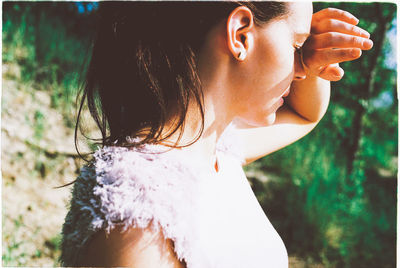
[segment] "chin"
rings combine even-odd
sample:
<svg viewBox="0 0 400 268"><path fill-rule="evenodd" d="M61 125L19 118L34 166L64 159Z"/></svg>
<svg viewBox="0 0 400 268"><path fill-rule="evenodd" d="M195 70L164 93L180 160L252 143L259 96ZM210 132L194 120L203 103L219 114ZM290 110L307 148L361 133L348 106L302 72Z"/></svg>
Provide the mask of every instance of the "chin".
<svg viewBox="0 0 400 268"><path fill-rule="evenodd" d="M253 119L244 118L240 117L239 119L248 125L252 127L262 127L269 126L275 123L276 117L276 113L273 113L266 116L260 116L260 118L251 118Z"/></svg>

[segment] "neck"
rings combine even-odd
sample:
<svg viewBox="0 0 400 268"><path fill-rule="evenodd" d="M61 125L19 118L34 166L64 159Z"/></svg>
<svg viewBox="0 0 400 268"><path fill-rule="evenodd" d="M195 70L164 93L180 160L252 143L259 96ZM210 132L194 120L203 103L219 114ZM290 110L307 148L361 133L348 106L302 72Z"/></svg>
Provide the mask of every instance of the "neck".
<svg viewBox="0 0 400 268"><path fill-rule="evenodd" d="M211 96L205 95L204 104L204 128L198 140L193 144L186 147L180 148L180 150L185 151L199 159L208 166L212 170L216 170L216 144L219 138L225 129L233 119L228 117L224 112L225 108L217 106L218 102ZM201 125L200 113L196 105L190 105L186 118L186 119L181 138L177 144L179 146L185 145L190 143L198 136ZM169 144L175 144L180 133L176 133L165 142Z"/></svg>
<svg viewBox="0 0 400 268"><path fill-rule="evenodd" d="M218 37L212 42L206 42L205 46L199 56L199 75L202 82L202 89L204 97L204 129L199 139L193 144L182 149L199 158L212 169L215 170L216 158L216 145L219 138L225 129L233 119L232 109L228 104L233 102L230 98L229 70L228 63L231 57L217 51L214 46L224 47L224 42L223 35L213 33ZM192 104L189 107L181 139L178 145L184 145L192 142L198 135L201 125L201 119L197 105ZM224 31L225 29L223 22L220 27L216 27L212 32ZM176 142L179 133L175 133L171 140L173 144Z"/></svg>

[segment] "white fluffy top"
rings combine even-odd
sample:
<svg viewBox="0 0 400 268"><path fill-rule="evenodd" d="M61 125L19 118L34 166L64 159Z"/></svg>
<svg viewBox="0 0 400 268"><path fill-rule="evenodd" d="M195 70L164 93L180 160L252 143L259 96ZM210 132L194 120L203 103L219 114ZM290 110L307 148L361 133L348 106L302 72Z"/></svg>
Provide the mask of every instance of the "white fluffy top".
<svg viewBox="0 0 400 268"><path fill-rule="evenodd" d="M118 226L125 230L131 227L145 228L152 221L152 228L156 230L161 226L164 237L174 241L174 248L179 260L185 260L188 267L192 267L191 263L196 263L197 254L189 241L197 241L195 236L196 208L198 204L197 194L198 188L198 180L204 179L202 164L192 158L183 157L180 151L175 149L165 152L168 147L148 144L137 148L111 147L104 147L94 153L94 161L88 165L83 167L74 185L70 207L63 228L62 254L60 260L63 265L72 266L79 264L80 259L85 253L85 247L96 232L102 230L109 232ZM218 142L217 150L239 158L241 154L239 150L234 151L233 148L239 148L234 140L225 131L219 143Z"/></svg>

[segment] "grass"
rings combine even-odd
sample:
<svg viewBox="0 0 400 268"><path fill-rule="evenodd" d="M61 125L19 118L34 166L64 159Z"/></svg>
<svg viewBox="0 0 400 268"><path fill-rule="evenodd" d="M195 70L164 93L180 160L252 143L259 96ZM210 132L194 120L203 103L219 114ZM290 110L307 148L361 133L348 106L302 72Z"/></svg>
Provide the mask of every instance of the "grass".
<svg viewBox="0 0 400 268"><path fill-rule="evenodd" d="M45 90L49 91L51 99L51 107L60 111L65 119L65 123L69 128L75 124L73 119L75 110L73 105L79 84L83 67L84 60L88 54L88 39L80 39L67 31L62 18L52 17L47 14L45 7L40 13L30 5L15 4L3 14L3 63L11 62L16 63L21 67L20 83L29 83L34 82L36 87L40 90ZM35 119L43 120L40 111L35 115ZM39 121L39 128L36 137L40 138L41 130Z"/></svg>
<svg viewBox="0 0 400 268"><path fill-rule="evenodd" d="M42 139L44 134L45 128L45 117L43 113L39 110L36 110L34 114L34 137L37 141L38 140Z"/></svg>
<svg viewBox="0 0 400 268"><path fill-rule="evenodd" d="M32 8L37 3L4 3L3 8L3 33L2 37L3 45L2 53L3 59L3 65L6 64L19 67L17 71L7 73L3 78L15 81L17 86L8 89L30 94L33 98L35 91L41 91L50 98L50 107L30 108L31 112L23 115L21 123L30 127L33 132L31 139L36 143L48 136L48 110L56 110L61 116L65 127L59 131L73 130L75 113L74 103L81 75L82 66L87 55L88 39L80 38L66 30L66 22L61 18L48 16L46 8L38 12ZM39 223L31 222L27 227L27 217L20 215L11 221L17 211L7 211L3 210L3 222L8 226L3 235L2 266L11 266L41 265L50 259L50 265L58 266L57 260L60 253L61 236L58 229L46 239L49 234L39 227L33 227ZM52 177L49 183L57 186L63 184L62 178L70 181L73 177L71 170L76 169L73 160L69 163L64 156L51 158L33 148L30 152L19 152L15 154L15 160L24 163L28 158L34 163L32 168L27 168L23 171L24 177L34 180L46 180ZM46 201L44 197L43 202L40 209L46 209ZM22 233L27 237L22 240L17 236ZM33 103L39 101L32 98ZM24 179L17 176L16 180ZM47 193L51 190L43 189ZM6 103L3 97L2 104ZM30 215L34 212L27 211ZM60 217L54 215L48 217ZM3 168L7 167L5 162Z"/></svg>
<svg viewBox="0 0 400 268"><path fill-rule="evenodd" d="M9 234L4 238L10 238L10 241L5 248L5 252L4 249L2 255L2 260L3 266L11 266L18 265L18 266L26 264L26 258L27 254L23 252L20 252L20 246L25 242L21 241L17 241L14 235ZM13 220L15 231L17 233L18 229L24 226L23 219L22 215L19 215L18 218ZM3 223L4 221L4 213L3 215Z"/></svg>

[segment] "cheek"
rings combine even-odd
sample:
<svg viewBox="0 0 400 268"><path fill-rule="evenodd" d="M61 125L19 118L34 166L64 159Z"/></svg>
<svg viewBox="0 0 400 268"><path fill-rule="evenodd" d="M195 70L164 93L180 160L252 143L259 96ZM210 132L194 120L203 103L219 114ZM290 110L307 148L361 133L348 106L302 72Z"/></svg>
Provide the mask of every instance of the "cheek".
<svg viewBox="0 0 400 268"><path fill-rule="evenodd" d="M280 48L275 50L269 50L273 53L269 53L261 60L265 61L254 70L254 79L252 85L255 87L251 90L255 95L254 99L262 104L273 103L277 101L293 80L294 60L294 53L288 49L281 50Z"/></svg>
<svg viewBox="0 0 400 268"><path fill-rule="evenodd" d="M257 58L257 63L252 71L253 80L251 84L255 86L259 92L259 96L265 103L265 98L271 99L281 94L287 87L287 83L289 85L293 76L294 58L294 48L285 39L285 42L278 42L275 44L268 44L263 47L264 53L260 53Z"/></svg>
<svg viewBox="0 0 400 268"><path fill-rule="evenodd" d="M293 49L287 46L284 48L278 48L270 54L266 60L267 61L269 66L267 75L274 81L281 80L285 78L292 72L294 64L294 56Z"/></svg>

